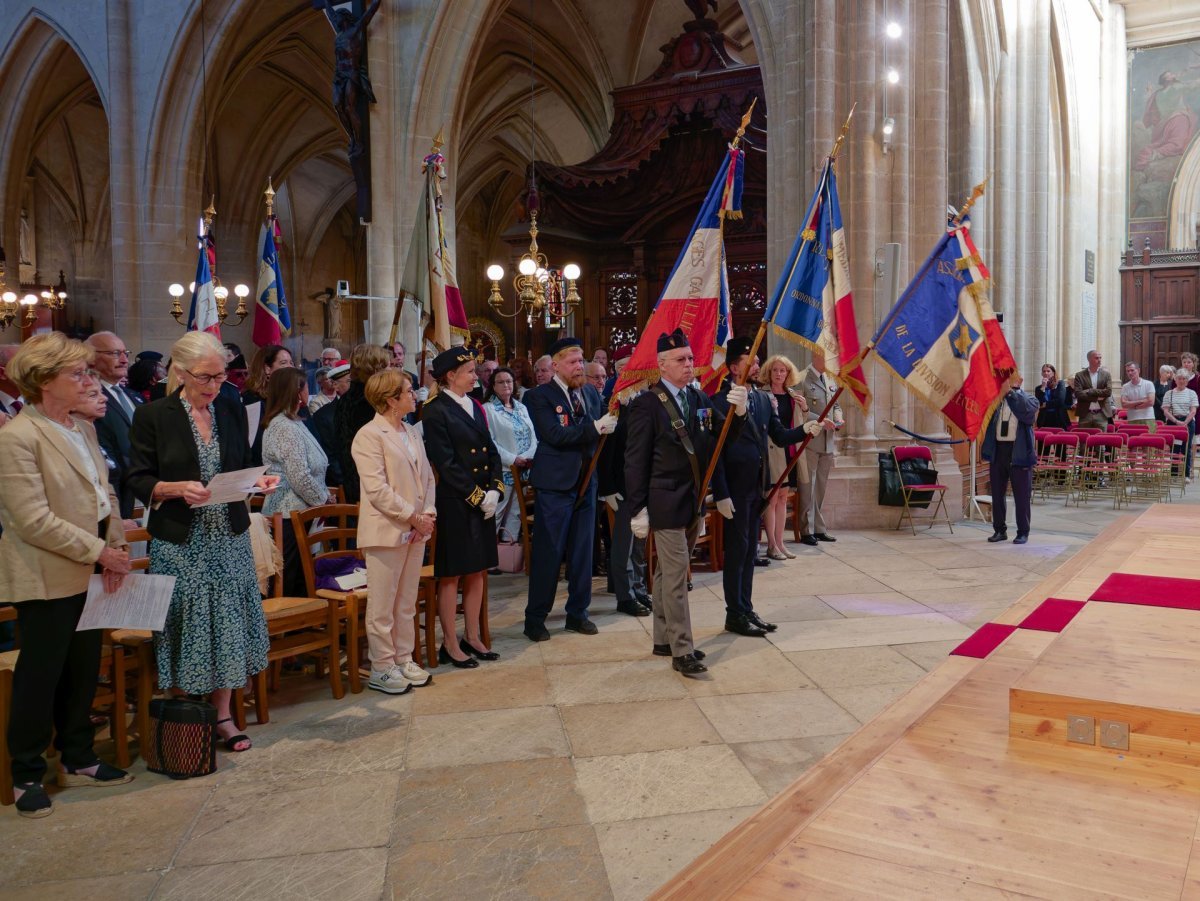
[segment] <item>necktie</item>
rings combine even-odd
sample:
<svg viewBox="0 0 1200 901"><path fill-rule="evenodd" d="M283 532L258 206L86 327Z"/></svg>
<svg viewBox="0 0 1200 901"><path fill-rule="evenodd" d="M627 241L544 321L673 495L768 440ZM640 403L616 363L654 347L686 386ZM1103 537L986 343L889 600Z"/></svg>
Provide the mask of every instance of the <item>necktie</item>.
<svg viewBox="0 0 1200 901"><path fill-rule="evenodd" d="M571 391L571 396L572 408L575 419L578 420L582 418L584 414L584 407L579 390Z"/></svg>
<svg viewBox="0 0 1200 901"><path fill-rule="evenodd" d="M686 386L684 389L680 390L676 396L677 403L680 410L682 420L686 423L689 415L689 408L687 399Z"/></svg>
<svg viewBox="0 0 1200 901"><path fill-rule="evenodd" d="M13 411L14 416L15 415L20 412L23 407L23 402L19 399L15 399L10 405Z"/></svg>

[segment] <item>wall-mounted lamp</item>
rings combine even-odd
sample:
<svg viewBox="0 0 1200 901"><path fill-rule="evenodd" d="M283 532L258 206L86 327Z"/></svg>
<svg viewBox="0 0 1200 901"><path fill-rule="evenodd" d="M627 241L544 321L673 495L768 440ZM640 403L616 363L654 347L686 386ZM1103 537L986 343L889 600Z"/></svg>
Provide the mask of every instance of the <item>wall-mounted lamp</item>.
<svg viewBox="0 0 1200 901"><path fill-rule="evenodd" d="M902 29L899 23L891 20L887 25L885 29L885 34L889 39L896 40L900 38L902 34Z"/></svg>
<svg viewBox="0 0 1200 901"><path fill-rule="evenodd" d="M893 68L889 68L886 73L886 80L888 84L895 85L899 83L900 75L897 69Z"/></svg>
<svg viewBox="0 0 1200 901"><path fill-rule="evenodd" d="M888 116L883 119L881 131L882 151L885 154L889 153L891 149L895 127L895 121L893 117Z"/></svg>

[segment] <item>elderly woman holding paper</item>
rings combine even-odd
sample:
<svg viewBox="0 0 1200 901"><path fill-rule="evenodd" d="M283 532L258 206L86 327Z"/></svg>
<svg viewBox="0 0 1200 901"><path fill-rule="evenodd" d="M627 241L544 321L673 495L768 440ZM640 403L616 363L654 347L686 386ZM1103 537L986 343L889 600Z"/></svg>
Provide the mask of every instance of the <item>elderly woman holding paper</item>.
<svg viewBox="0 0 1200 901"><path fill-rule="evenodd" d="M137 408L131 431L131 465L128 479L137 498L149 507L150 572L175 576L177 580L163 631L154 635L160 687L192 694L210 694L218 716L217 731L229 751L248 751L250 740L236 731L230 712L231 692L267 666L268 637L248 530L251 518L244 500L209 504L213 492L206 485L220 473L233 473L252 466L246 422L232 403L219 394L226 377L224 347L208 332L191 331L172 346L167 397ZM255 485L267 492L278 484L278 476L260 476Z"/></svg>
<svg viewBox="0 0 1200 901"><path fill-rule="evenodd" d="M100 569L105 590L117 590L130 568L122 521L93 425L70 414L83 403L93 381L88 372L92 349L59 333L48 333L26 340L5 368L27 402L23 412L0 430L0 457L6 464L0 483L0 598L15 603L22 644L15 667L8 739L17 812L26 818L50 815L51 802L42 785L47 765L43 755L52 737L63 767L56 776L60 785L113 785L127 782L133 777L98 760L93 747L94 730L89 715L96 688L101 654L100 630L76 631L93 573Z"/></svg>

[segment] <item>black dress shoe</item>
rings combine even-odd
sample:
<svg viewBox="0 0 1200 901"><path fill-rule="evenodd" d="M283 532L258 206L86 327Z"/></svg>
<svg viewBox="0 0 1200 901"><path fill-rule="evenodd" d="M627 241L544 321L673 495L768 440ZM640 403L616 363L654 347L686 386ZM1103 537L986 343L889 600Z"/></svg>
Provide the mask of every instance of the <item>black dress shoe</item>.
<svg viewBox="0 0 1200 901"><path fill-rule="evenodd" d="M672 664L674 670L686 676L696 676L701 674L707 672L707 667L696 658L695 654L689 654L678 657L673 657Z"/></svg>
<svg viewBox="0 0 1200 901"><path fill-rule="evenodd" d="M550 634L546 628L541 624L532 625L527 622L523 630L523 634L532 641L537 642L546 641L550 640Z"/></svg>
<svg viewBox="0 0 1200 901"><path fill-rule="evenodd" d="M765 637L767 632L743 616L727 616L724 627L726 631L749 637Z"/></svg>
<svg viewBox="0 0 1200 901"><path fill-rule="evenodd" d="M1019 534L1013 539L1013 544L1020 545L1026 544L1028 540L1028 535Z"/></svg>
<svg viewBox="0 0 1200 901"><path fill-rule="evenodd" d="M820 542L835 542L836 538L825 533L814 533L813 537Z"/></svg>
<svg viewBox="0 0 1200 901"><path fill-rule="evenodd" d="M818 546L818 539L812 535L801 535L800 543L807 546Z"/></svg>
<svg viewBox="0 0 1200 901"><path fill-rule="evenodd" d="M652 600L648 597L642 597L640 596L636 598L636 602L647 610L652 611L653 607Z"/></svg>
<svg viewBox="0 0 1200 901"><path fill-rule="evenodd" d="M649 609L636 602L631 602L627 604L617 604L616 609L617 611L631 616L638 617L648 616L651 613Z"/></svg>
<svg viewBox="0 0 1200 901"><path fill-rule="evenodd" d="M450 664L455 667L464 669L477 668L479 665L478 661L469 656L464 660L458 660L452 657L443 645L439 647L438 658L440 664Z"/></svg>
<svg viewBox="0 0 1200 901"><path fill-rule="evenodd" d="M769 558L763 557L757 557L754 562L754 566L764 567L769 566L771 562Z"/></svg>
<svg viewBox="0 0 1200 901"><path fill-rule="evenodd" d="M767 632L773 632L777 630L777 625L761 619L756 612L752 611L746 615L746 619L751 623L761 629Z"/></svg>
<svg viewBox="0 0 1200 901"><path fill-rule="evenodd" d="M689 592L693 590L694 589L693 582L689 579L686 583L686 587Z"/></svg>
<svg viewBox="0 0 1200 901"><path fill-rule="evenodd" d="M998 531L993 533L987 540L990 543L995 543L1005 541L1007 540L1007 533L1003 531Z"/></svg>
<svg viewBox="0 0 1200 901"><path fill-rule="evenodd" d="M669 644L653 644L653 655L667 657L672 656L671 649ZM705 652L695 648L692 654L697 660L703 660L706 656Z"/></svg>
<svg viewBox="0 0 1200 901"><path fill-rule="evenodd" d="M587 619L578 619L567 616L565 622L564 630L587 635L594 635L598 633L598 628L594 623Z"/></svg>
<svg viewBox="0 0 1200 901"><path fill-rule="evenodd" d="M499 654L491 650L485 651L480 651L470 645L464 637L460 642L460 649L466 654L479 660L488 661L494 661L500 658Z"/></svg>

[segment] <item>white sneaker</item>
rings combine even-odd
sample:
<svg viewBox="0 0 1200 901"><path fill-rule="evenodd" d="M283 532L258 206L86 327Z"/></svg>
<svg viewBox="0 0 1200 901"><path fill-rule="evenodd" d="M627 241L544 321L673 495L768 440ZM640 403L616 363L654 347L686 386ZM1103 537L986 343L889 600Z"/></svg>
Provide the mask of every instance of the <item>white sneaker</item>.
<svg viewBox="0 0 1200 901"><path fill-rule="evenodd" d="M410 660L400 665L392 667L391 674L397 675L413 687L421 687L431 683L432 675Z"/></svg>
<svg viewBox="0 0 1200 901"><path fill-rule="evenodd" d="M394 695L404 694L412 688L412 683L406 679L397 666L384 671L378 671L372 670L368 683L368 688Z"/></svg>

